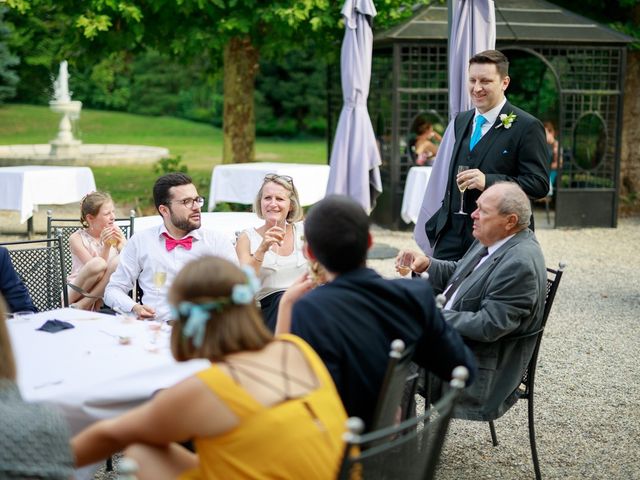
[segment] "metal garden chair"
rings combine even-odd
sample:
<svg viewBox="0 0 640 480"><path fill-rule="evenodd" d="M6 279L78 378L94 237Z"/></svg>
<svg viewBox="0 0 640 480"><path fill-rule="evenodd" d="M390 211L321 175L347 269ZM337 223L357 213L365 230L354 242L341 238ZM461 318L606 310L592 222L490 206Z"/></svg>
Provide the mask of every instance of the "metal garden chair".
<svg viewBox="0 0 640 480"><path fill-rule="evenodd" d="M534 402L535 376L539 351L544 331L566 264L560 261L557 271L547 267L547 276L545 300L542 322L538 330L521 335L510 337L505 337L499 341L506 342L515 341L530 338L535 340L534 350L521 378L520 384L514 392L516 400L528 400L528 426L532 460L536 479L541 480L541 473L539 464L535 434L534 413ZM493 445L497 447L498 443L494 422L498 417L488 421ZM427 383L425 399L426 404L429 404L431 393L431 377L427 374Z"/></svg>
<svg viewBox="0 0 640 480"><path fill-rule="evenodd" d="M83 227L80 222L79 218L54 218L52 210L47 210L47 236L51 237L56 228L62 236L62 246L65 257L66 275L70 273L72 262L71 254L69 246L69 238L74 232ZM122 230L127 239L133 235L134 231L135 211L131 209L129 218L116 218L115 222Z"/></svg>
<svg viewBox="0 0 640 480"><path fill-rule="evenodd" d="M396 339L391 344L389 355L389 360L379 395L371 426L367 430L376 430L393 425L399 419L403 420L415 415L415 394L417 386L418 374L409 370L414 351L414 345L407 348L402 340ZM401 409L401 416L397 417L399 409Z"/></svg>
<svg viewBox="0 0 640 480"><path fill-rule="evenodd" d="M65 256L66 275L69 275L72 265L72 259L69 244L69 238L74 232L83 227L79 218L54 218L52 210L47 210L47 235L51 237L51 232L57 230L61 232L63 248L63 252ZM116 218L115 222L121 229L128 240L134 234L135 210L130 210L130 217ZM91 298L103 298L90 295L79 287L72 285L68 285L74 290L86 297ZM132 298L139 300L141 297L141 291L135 287L131 294Z"/></svg>
<svg viewBox="0 0 640 480"><path fill-rule="evenodd" d="M9 242L0 244L8 248L10 257L15 270L24 283L31 297L35 307L40 311L50 310L68 306L68 299L66 285L66 269L62 246L62 238L59 234L54 238Z"/></svg>
<svg viewBox="0 0 640 480"><path fill-rule="evenodd" d="M535 475L537 480L541 480L541 474L538 457L535 434L534 415L534 398L535 376L539 351L543 334L556 294L563 272L566 267L566 263L560 262L557 270L547 268L547 277L545 303L544 307L542 323L539 329L533 332L505 339L505 341L512 341L534 337L536 338L535 345L531 358L523 374L520 385L517 390L517 399L528 400L528 425L532 459L534 467ZM489 423L492 442L494 446L498 445L497 436L493 419Z"/></svg>
<svg viewBox="0 0 640 480"><path fill-rule="evenodd" d="M394 480L398 479L409 480L426 480L434 478L435 471L443 445L455 403L469 375L466 367L456 367L453 372L453 379L450 384L452 388L434 405L423 414L404 421L397 425L376 430L363 435L364 423L355 416L347 420L348 431L345 435L346 444L345 452L338 475L338 480L354 479L371 480Z"/></svg>

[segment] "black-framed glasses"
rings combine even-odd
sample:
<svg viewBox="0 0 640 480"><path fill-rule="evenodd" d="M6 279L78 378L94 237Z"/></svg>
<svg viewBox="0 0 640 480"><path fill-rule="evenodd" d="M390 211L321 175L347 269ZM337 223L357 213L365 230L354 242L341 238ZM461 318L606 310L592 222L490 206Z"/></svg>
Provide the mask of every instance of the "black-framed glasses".
<svg viewBox="0 0 640 480"><path fill-rule="evenodd" d="M264 182L278 180L282 180L288 183L292 186L293 186L293 179L292 177L287 175L271 174L267 174L264 178Z"/></svg>
<svg viewBox="0 0 640 480"><path fill-rule="evenodd" d="M191 198L187 198L180 200L173 200L168 203L179 203L190 209L194 207L194 203L198 205L199 208L203 207L205 202L205 198L201 196L197 196L199 197Z"/></svg>

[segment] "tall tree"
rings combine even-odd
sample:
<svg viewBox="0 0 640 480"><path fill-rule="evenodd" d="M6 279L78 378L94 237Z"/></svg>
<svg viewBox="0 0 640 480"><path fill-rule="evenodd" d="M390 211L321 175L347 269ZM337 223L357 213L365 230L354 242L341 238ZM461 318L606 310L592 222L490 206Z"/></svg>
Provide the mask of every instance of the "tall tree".
<svg viewBox="0 0 640 480"><path fill-rule="evenodd" d="M224 162L248 162L254 159L255 130L254 87L261 56L272 57L286 52L293 46L307 45L319 52L325 52L328 45L338 44L341 34L339 23L342 1L335 0L78 0L7 0L7 4L20 14L38 17L42 10L56 9L61 14L73 18L73 30L66 33L66 47L79 48L97 55L149 47L170 53L185 60L207 56L212 72L223 65L224 85ZM384 0L378 2L378 24L384 27L410 14L411 0Z"/></svg>
<svg viewBox="0 0 640 480"><path fill-rule="evenodd" d="M10 30L4 21L4 14L6 9L0 5L0 105L5 100L14 97L16 90L16 85L19 79L13 68L19 63L19 58L10 52L6 42L6 38L9 34Z"/></svg>

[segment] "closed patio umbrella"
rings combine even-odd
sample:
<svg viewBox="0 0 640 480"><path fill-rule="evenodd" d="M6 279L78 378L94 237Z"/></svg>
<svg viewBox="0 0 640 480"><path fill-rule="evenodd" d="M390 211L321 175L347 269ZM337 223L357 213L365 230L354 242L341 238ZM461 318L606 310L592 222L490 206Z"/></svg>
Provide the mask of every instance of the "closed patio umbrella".
<svg viewBox="0 0 640 480"><path fill-rule="evenodd" d="M455 141L453 122L458 113L472 108L467 86L468 76L468 61L473 55L482 51L495 48L496 34L494 0L449 0L450 32L448 50L449 80L449 123L437 153L419 216L414 229L414 238L423 251L429 255L434 252L425 232L425 224L440 208L446 190L451 158Z"/></svg>
<svg viewBox="0 0 640 480"><path fill-rule="evenodd" d="M348 195L361 204L366 211L370 212L375 204L375 199L382 191L379 168L381 160L374 132L367 108L371 71L373 36L370 23L377 13L372 0L346 0L341 12L345 22L345 32L341 53L341 80L344 104L339 119L334 139L330 161L330 173L326 194L341 194Z"/></svg>

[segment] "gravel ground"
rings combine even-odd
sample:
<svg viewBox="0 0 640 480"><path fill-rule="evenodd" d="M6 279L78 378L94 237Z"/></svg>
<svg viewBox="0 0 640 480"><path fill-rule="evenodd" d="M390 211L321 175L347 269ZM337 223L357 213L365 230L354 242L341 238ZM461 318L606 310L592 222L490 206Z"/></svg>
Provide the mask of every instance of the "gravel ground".
<svg viewBox="0 0 640 480"><path fill-rule="evenodd" d="M553 267L561 260L568 263L548 321L541 348L536 378L536 436L542 475L544 479L640 479L640 376L637 363L640 358L640 257L637 252L640 238L640 218L620 219L618 229L538 229L537 233L548 266ZM493 448L487 423L453 420L442 456L438 479L528 479L534 477L528 439L526 402L520 402L495 423L500 445ZM402 248L413 248L415 244L408 233L375 231L375 240ZM392 260L370 261L371 266L386 275L393 275ZM536 215L542 224L543 215Z"/></svg>
<svg viewBox="0 0 640 480"><path fill-rule="evenodd" d="M548 229L541 224L537 232L548 266L553 267L561 260L568 264L546 328L539 358L536 382L536 425L538 452L544 479L640 479L640 377L636 363L640 357L639 335L640 299L640 259L637 246L640 239L640 218L620 219L618 229ZM526 402L520 402L495 423L500 446L492 447L487 423L454 420L451 425L438 474L439 479L526 479L534 478L528 439ZM398 248L416 248L409 232L395 232L374 228L374 241ZM7 239L24 230L9 213L0 213L0 238ZM394 276L393 259L370 261L369 265L386 276ZM36 231L43 231L44 206L36 218ZM75 215L77 205L66 208L55 207L57 212ZM104 480L116 477L100 472L94 478ZM536 212L540 223L544 223L544 212Z"/></svg>

